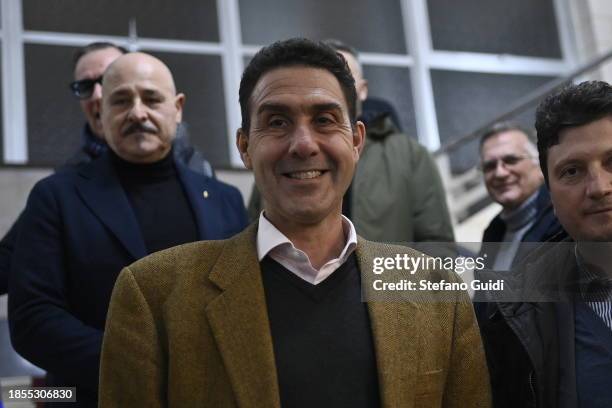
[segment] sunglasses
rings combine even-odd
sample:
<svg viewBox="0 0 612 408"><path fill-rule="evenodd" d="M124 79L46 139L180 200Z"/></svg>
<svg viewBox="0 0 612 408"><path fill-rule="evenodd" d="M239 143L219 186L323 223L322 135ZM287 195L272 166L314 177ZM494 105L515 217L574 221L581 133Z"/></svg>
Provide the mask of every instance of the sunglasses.
<svg viewBox="0 0 612 408"><path fill-rule="evenodd" d="M69 85L73 95L79 99L86 99L90 98L94 90L96 84L102 84L102 76L96 78L90 79L85 79L73 82Z"/></svg>
<svg viewBox="0 0 612 408"><path fill-rule="evenodd" d="M481 163L480 168L483 173L489 173L493 171L497 168L499 160L506 167L511 167L516 165L523 160L531 156L521 156L509 154L501 157L502 158L489 160Z"/></svg>

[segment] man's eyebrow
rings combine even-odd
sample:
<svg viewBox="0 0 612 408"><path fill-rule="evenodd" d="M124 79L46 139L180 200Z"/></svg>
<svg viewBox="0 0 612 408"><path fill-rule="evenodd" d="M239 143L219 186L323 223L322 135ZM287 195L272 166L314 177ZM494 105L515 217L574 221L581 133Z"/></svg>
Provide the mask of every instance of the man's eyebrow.
<svg viewBox="0 0 612 408"><path fill-rule="evenodd" d="M330 102L328 103L322 103L313 105L310 109L311 111L316 112L335 110L342 111L342 106L338 103L334 102Z"/></svg>
<svg viewBox="0 0 612 408"><path fill-rule="evenodd" d="M555 168L560 167L568 163L579 162L586 160L589 160L589 154L582 151L570 151L563 156L555 165ZM612 155L612 148L607 150L600 154L602 156L608 156Z"/></svg>
<svg viewBox="0 0 612 408"><path fill-rule="evenodd" d="M283 104L269 102L271 103L264 103L259 106L257 110L257 114L260 114L267 111L286 113L290 112L291 110L289 107Z"/></svg>
<svg viewBox="0 0 612 408"><path fill-rule="evenodd" d="M120 88L112 91L109 96L111 97L128 95L129 94L131 93L129 89L125 88Z"/></svg>
<svg viewBox="0 0 612 408"><path fill-rule="evenodd" d="M161 94L163 93L156 89L146 89L142 91L144 95L148 96L163 95Z"/></svg>
<svg viewBox="0 0 612 408"><path fill-rule="evenodd" d="M284 113L288 113L292 111L292 108L284 104L271 102L267 103L263 103L257 110L257 115L267 111L277 112ZM312 112L331 111L342 111L342 105L333 101L328 103L320 103L312 105L308 107L308 111Z"/></svg>

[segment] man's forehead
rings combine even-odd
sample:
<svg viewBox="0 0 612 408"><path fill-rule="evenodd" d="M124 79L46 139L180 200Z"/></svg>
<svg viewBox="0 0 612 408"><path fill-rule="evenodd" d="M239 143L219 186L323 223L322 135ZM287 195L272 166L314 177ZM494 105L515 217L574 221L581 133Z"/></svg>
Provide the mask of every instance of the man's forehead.
<svg viewBox="0 0 612 408"><path fill-rule="evenodd" d="M157 72L149 70L138 70L128 69L126 70L115 70L109 75L105 75L103 82L103 90L110 93L115 93L123 91L133 91L142 92L146 91L167 92L174 93L174 87L171 79Z"/></svg>
<svg viewBox="0 0 612 408"><path fill-rule="evenodd" d="M122 84L149 83L153 86L164 89L168 89L175 93L174 81L171 73L167 66L160 60L148 54L140 53L132 53L123 55L114 61L109 67L105 73L103 80L103 88L116 87Z"/></svg>
<svg viewBox="0 0 612 408"><path fill-rule="evenodd" d="M586 125L562 129L559 133L559 139L557 144L551 146L548 150L549 162L556 161L554 162L566 161L572 159L580 159L585 160L603 154L608 154L612 149L612 121L609 119L605 119L598 123L592 122ZM608 126L599 127L604 121L608 121Z"/></svg>
<svg viewBox="0 0 612 408"><path fill-rule="evenodd" d="M335 103L343 108L347 109L345 98L339 83L335 76L326 70L318 68L298 66L277 68L262 75L257 83L251 96L251 103L254 108L262 104L308 104Z"/></svg>
<svg viewBox="0 0 612 408"><path fill-rule="evenodd" d="M528 140L526 135L522 132L518 130L512 130L510 131L502 132L491 137L484 142L482 150L483 156L486 156L501 153L501 154L518 153L525 153L527 150L527 146Z"/></svg>

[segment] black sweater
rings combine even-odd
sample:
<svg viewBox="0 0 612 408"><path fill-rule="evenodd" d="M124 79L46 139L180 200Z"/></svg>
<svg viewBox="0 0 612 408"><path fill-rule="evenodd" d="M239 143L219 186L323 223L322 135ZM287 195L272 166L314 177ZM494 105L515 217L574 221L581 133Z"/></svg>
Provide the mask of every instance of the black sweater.
<svg viewBox="0 0 612 408"><path fill-rule="evenodd" d="M281 404L284 408L315 407L376 407L380 406L375 354L367 306L361 299L361 280L354 253L341 267L317 286L303 280L270 258L264 258L261 263L262 275L268 310L280 391Z"/></svg>
<svg viewBox="0 0 612 408"><path fill-rule="evenodd" d="M130 163L120 158L111 152L112 161L139 224L148 253L152 253L164 249L181 244L196 241L198 237L197 223L193 212L177 173L172 152L158 162L145 164Z"/></svg>

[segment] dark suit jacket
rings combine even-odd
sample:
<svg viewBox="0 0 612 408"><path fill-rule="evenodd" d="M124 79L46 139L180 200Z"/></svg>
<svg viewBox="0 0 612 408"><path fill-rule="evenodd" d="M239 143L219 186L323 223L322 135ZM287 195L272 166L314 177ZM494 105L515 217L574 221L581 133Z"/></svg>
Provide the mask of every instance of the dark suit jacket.
<svg viewBox="0 0 612 408"><path fill-rule="evenodd" d="M182 245L149 256L124 269L117 281L110 306L102 353L100 380L100 407L138 407L280 407L279 389L264 290L256 248L256 226L252 225L244 232L228 240L202 242ZM382 406L387 408L436 407L477 408L490 406L488 375L479 333L467 293L457 293L443 301L368 302L377 365ZM417 252L409 248L369 242L359 238L356 250L357 261L363 278L371 280L374 257L406 253L410 256L420 256ZM436 271L438 277L454 282L460 278L445 271ZM435 272L415 271L415 279L433 278Z"/></svg>
<svg viewBox="0 0 612 408"><path fill-rule="evenodd" d="M500 301L490 304L487 315L481 318L481 331L489 365L495 408L509 408L534 406L548 408L578 407L575 361L575 319L573 302L579 294L577 283L579 279L578 267L573 242L568 238L561 242L538 248L529 255L514 273L506 292L511 291L510 299L524 299L516 302ZM493 277L487 274L485 278Z"/></svg>
<svg viewBox="0 0 612 408"><path fill-rule="evenodd" d="M31 193L23 216L13 258L9 286L9 319L13 346L23 356L38 366L48 371L52 385L76 385L79 402L90 397L95 402L98 381L99 359L107 309L114 283L122 268L147 254L143 238L136 218L108 156L104 155L93 162L59 172L37 183ZM218 239L230 237L246 227L246 214L241 195L237 189L210 178L194 173L177 162L177 172L195 216L200 239ZM156 222L165 222L162 217Z"/></svg>

